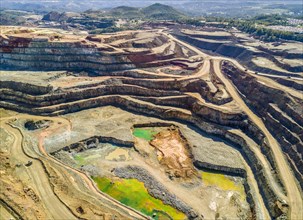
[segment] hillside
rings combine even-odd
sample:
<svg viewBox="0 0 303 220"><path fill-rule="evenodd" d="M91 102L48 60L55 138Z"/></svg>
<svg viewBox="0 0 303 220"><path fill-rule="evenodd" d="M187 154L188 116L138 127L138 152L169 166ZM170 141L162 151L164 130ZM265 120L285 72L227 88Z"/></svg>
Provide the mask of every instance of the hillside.
<svg viewBox="0 0 303 220"><path fill-rule="evenodd" d="M187 16L172 7L167 5L157 3L147 7L141 8L122 6L117 7L110 10L106 13L107 15L122 18L128 18L147 19L170 20L174 20L186 17Z"/></svg>
<svg viewBox="0 0 303 220"><path fill-rule="evenodd" d="M138 18L143 16L139 8L124 6L120 6L115 8L114 8L109 11L109 13L113 16L121 17L126 18Z"/></svg>
<svg viewBox="0 0 303 220"><path fill-rule="evenodd" d="M141 9L141 10L144 15L149 18L156 19L171 19L173 20L185 17L185 15L170 6L157 3L144 8Z"/></svg>

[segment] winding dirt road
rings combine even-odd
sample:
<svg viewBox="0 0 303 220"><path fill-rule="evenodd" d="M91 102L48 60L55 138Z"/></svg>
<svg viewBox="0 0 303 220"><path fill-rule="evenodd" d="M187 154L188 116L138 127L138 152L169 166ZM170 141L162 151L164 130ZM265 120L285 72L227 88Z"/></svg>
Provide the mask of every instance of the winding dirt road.
<svg viewBox="0 0 303 220"><path fill-rule="evenodd" d="M290 206L290 219L295 220L299 220L303 219L303 202L300 191L296 182L295 178L290 169L284 156L280 146L276 140L267 129L263 122L246 104L237 91L234 85L222 74L221 69L221 60L227 60L231 62L238 68L243 71L247 68L244 67L235 60L223 57L211 57L203 52L197 48L177 39L171 35L166 33L162 31L162 33L171 39L185 46L194 51L203 58L208 60L211 59L214 61L214 69L215 73L222 81L225 85L226 89L234 100L239 104L241 108L249 117L262 131L265 135L273 152L279 170L287 192L287 200ZM278 89L289 93L294 96L302 99L303 95L299 92L287 87L280 84L266 77L254 74L254 71L247 70L248 74L254 75L257 79L266 84L273 87ZM201 70L199 74L203 75L202 70L204 71L208 68L208 64L206 63ZM283 198L285 198L281 193L277 193ZM266 212L264 209L264 216L266 216Z"/></svg>
<svg viewBox="0 0 303 220"><path fill-rule="evenodd" d="M10 152L12 157L17 158L21 164L26 164L29 160L33 161L32 165L26 168L28 172L29 176L35 187L35 191L38 192L40 198L45 206L48 213L48 218L53 219L77 219L69 210L58 198L54 193L48 179L48 177L41 163L37 160L33 160L33 158L27 156L24 152L22 148L22 143L23 139L22 135L18 129L13 127L7 123L10 118L1 118L1 127L4 129L14 137L14 142Z"/></svg>
<svg viewBox="0 0 303 220"><path fill-rule="evenodd" d="M222 74L221 69L221 60L217 58L214 62L214 68L215 72L225 85L227 90L235 101L240 105L242 109L255 124L259 127L266 137L271 148L280 173L280 175L285 186L287 193L287 199L290 206L290 220L299 220L303 219L303 202L300 191L296 182L295 178L290 169L284 156L280 146L276 140L267 129L263 122L246 104L237 91L234 85Z"/></svg>
<svg viewBox="0 0 303 220"><path fill-rule="evenodd" d="M221 57L212 57L213 60L219 61L226 60L232 63L239 69L242 71L247 71L245 72L253 76L259 80L257 81L259 81L266 84L266 85L286 92L297 98L303 99L303 93L299 91L292 89L291 88L278 83L275 81L267 77L257 74L255 74L255 72L250 70L246 70L246 68L237 61L229 58Z"/></svg>
<svg viewBox="0 0 303 220"><path fill-rule="evenodd" d="M50 185L47 174L45 172L40 161L34 160L32 165L28 167L32 181L33 181L41 198L46 206L50 219L77 219L58 198L54 193ZM47 130L51 130L55 128L50 128L42 132L39 141L39 147L40 153L43 155L42 158L46 159L53 163L55 163L60 166L67 170L69 170L81 177L88 189L95 193L95 194L103 199L125 211L129 215L136 219L148 219L148 217L137 211L129 207L124 205L111 197L105 194L100 191L89 177L84 173L78 170L66 165L54 158L48 155L43 146L44 138L52 133ZM20 114L20 115L2 118L1 119L1 127L2 127L11 134L13 135L14 139L14 143L11 152L16 158L20 159L20 162L24 164L29 160L33 159L25 155L22 132L8 123L12 120L24 119L37 120L50 120L54 124L67 127L67 131L71 129L71 124L67 119L63 118L36 116L26 115ZM41 155L39 156L41 160Z"/></svg>

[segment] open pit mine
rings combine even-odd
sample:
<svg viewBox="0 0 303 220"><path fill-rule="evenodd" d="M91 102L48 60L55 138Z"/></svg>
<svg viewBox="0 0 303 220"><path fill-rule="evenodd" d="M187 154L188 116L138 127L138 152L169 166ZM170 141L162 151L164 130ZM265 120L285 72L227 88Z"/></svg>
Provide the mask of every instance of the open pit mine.
<svg viewBox="0 0 303 220"><path fill-rule="evenodd" d="M303 159L303 111L302 66L296 64L302 61L302 49L296 45L276 46L258 42L240 33L232 33L221 30L192 30L186 27L153 25L145 30L128 31L99 35L89 35L85 33L43 28L2 26L0 38L0 60L1 64L0 83L1 146L0 151L0 197L1 219L196 219L283 219L302 220Z"/></svg>

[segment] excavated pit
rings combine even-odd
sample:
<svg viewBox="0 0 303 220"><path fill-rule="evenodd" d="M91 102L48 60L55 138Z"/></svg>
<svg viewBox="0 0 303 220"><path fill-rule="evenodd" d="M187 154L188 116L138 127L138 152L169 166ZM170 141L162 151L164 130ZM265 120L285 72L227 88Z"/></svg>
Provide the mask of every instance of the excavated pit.
<svg viewBox="0 0 303 220"><path fill-rule="evenodd" d="M240 67L221 58L211 57L196 49L192 45L237 59L248 54L256 56L258 52L231 44L236 35L219 32L192 32L184 30L174 34L180 39L191 43L181 42L160 28L150 31L127 31L109 35L79 36L66 32L58 39L50 38L50 30L34 28L27 32L18 33L14 28L5 27L0 39L0 62L2 66L0 84L0 107L19 112L13 121L8 115L2 120L11 123L21 131L29 147L25 152L39 159L47 171L56 194L70 210L74 216L89 218L107 215L102 208L99 214L88 212L95 202L81 194L81 201L91 201L88 206L81 206L67 194L63 192L62 187L70 188L60 182L72 172L71 182L77 182L81 189L85 188L81 180L92 181L91 176L100 181L110 180L115 184L127 183L122 179L135 179L143 184L150 195L175 209L192 219L213 218L218 215L228 218L261 219L269 217L280 219L290 216L287 190L279 169L279 165L265 131L245 110L247 104L261 119L279 143L288 160L290 166L302 188L302 133L302 97L291 85L284 91L280 87L287 84L273 81L273 87L268 86ZM119 218L124 218L128 209L142 217L140 213L128 207L129 203L117 196L118 204L111 200L98 203L111 207ZM243 187L241 193L210 184L213 174L228 176L226 182L235 181ZM220 74L230 80L245 102L240 104ZM86 191L92 196L98 180ZM9 201L9 206L20 208L20 204ZM225 200L210 199L217 193ZM73 194L77 192L75 186L68 190ZM153 212L139 210L149 216ZM277 71L269 74L285 75ZM204 175L206 179L203 183L203 172L210 172ZM24 193L33 194L29 188ZM295 73L287 76L299 76ZM283 66L288 71L293 69ZM59 172L68 169L64 174ZM51 163L57 164L52 168Z"/></svg>

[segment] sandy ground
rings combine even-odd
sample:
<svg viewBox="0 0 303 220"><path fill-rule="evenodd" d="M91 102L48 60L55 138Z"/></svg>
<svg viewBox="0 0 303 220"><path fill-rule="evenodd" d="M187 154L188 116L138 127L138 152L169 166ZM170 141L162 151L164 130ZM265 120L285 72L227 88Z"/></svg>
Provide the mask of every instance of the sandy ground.
<svg viewBox="0 0 303 220"><path fill-rule="evenodd" d="M47 213L48 218L53 218L58 219L62 218L69 219L76 219L75 217L59 199L55 195L48 181L48 178L40 162L38 161L33 161L33 164L27 168L27 172L32 182L33 182L32 187L35 187L35 190L38 194L40 199L42 199L43 203L46 207ZM31 158L25 155L22 149L21 144L23 139L22 135L19 130L8 125L2 120L0 125L14 137L14 142L11 151L11 156L19 159L19 163L26 164Z"/></svg>
<svg viewBox="0 0 303 220"><path fill-rule="evenodd" d="M158 133L155 137L156 138L149 143L157 149L158 161L159 159L160 163L166 167L166 172L169 172L173 176L184 178L191 178L198 174L193 166L192 161L190 157L189 149L187 149L186 141L181 138L179 131L171 128L162 131Z"/></svg>
<svg viewBox="0 0 303 220"><path fill-rule="evenodd" d="M4 206L0 205L0 215L1 219L6 220L6 219L9 220L13 220L17 219L15 218L14 217Z"/></svg>

